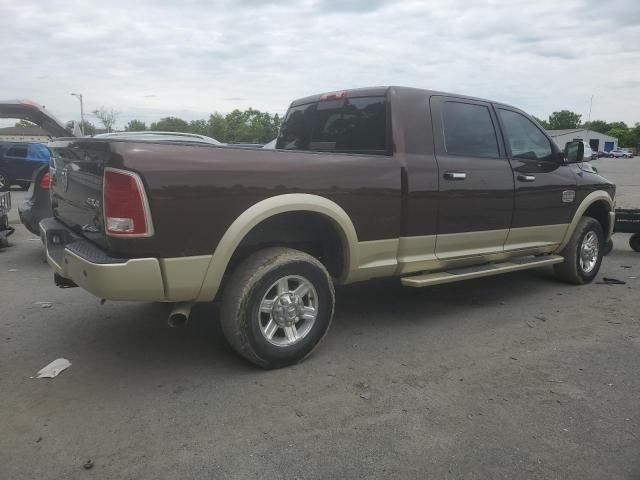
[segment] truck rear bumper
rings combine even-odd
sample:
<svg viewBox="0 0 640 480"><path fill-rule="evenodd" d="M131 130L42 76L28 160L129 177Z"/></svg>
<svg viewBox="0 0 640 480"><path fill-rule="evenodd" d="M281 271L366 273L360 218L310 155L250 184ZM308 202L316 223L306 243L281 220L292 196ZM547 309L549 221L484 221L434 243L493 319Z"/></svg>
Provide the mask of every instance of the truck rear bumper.
<svg viewBox="0 0 640 480"><path fill-rule="evenodd" d="M160 262L157 258L138 258L128 259L111 257L98 247L74 233L61 223L53 218L48 218L40 221L40 235L45 247L47 261L58 275L64 279L71 281L99 298L114 300L155 301L166 301L166 296Z"/></svg>

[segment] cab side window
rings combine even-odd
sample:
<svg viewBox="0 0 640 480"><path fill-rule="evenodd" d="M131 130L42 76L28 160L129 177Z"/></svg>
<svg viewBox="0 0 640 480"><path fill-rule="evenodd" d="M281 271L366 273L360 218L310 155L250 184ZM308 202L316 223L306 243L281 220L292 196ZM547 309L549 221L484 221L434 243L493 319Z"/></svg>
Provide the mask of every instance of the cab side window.
<svg viewBox="0 0 640 480"><path fill-rule="evenodd" d="M276 145L278 149L306 150L320 152L329 152L390 155L388 144L387 106L386 97L360 97L321 101L290 108L283 122Z"/></svg>
<svg viewBox="0 0 640 480"><path fill-rule="evenodd" d="M498 109L499 114L504 128L507 142L510 147L513 158L541 161L553 161L554 157L552 148L550 142L537 126L522 114L508 110L502 109Z"/></svg>
<svg viewBox="0 0 640 480"><path fill-rule="evenodd" d="M445 101L442 107L442 117L445 146L447 154L474 157L499 158L498 144L495 129L487 106L449 101Z"/></svg>

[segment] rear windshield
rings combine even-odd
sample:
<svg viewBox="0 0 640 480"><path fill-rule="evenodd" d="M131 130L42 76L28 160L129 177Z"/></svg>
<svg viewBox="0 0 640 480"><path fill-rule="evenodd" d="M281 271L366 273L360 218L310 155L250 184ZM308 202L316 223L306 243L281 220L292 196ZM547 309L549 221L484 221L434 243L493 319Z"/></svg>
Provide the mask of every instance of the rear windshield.
<svg viewBox="0 0 640 480"><path fill-rule="evenodd" d="M275 148L282 149L351 153L388 154L387 104L384 95L375 97L359 97L316 102L290 108L285 118Z"/></svg>

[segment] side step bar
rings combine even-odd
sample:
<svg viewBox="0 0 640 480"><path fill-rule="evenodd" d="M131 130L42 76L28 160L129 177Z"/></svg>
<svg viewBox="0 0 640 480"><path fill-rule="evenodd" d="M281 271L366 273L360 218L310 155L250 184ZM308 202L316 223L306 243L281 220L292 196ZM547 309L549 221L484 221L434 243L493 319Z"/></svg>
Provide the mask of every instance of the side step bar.
<svg viewBox="0 0 640 480"><path fill-rule="evenodd" d="M557 255L543 255L545 256L525 257L513 259L509 261L455 269L440 272L423 274L401 278L402 285L412 287L421 287L454 282L505 273L528 269L560 263L564 261L564 257Z"/></svg>

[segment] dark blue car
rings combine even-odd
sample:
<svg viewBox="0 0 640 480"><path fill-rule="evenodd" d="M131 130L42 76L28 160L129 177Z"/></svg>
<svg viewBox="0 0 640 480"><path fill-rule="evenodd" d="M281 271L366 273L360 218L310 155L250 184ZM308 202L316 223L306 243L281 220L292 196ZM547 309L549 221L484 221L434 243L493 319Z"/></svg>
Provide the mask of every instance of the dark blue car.
<svg viewBox="0 0 640 480"><path fill-rule="evenodd" d="M39 143L15 142L0 142L0 191L7 191L13 185L18 185L24 188L28 187L34 172L49 162L50 156L50 152L45 144Z"/></svg>

